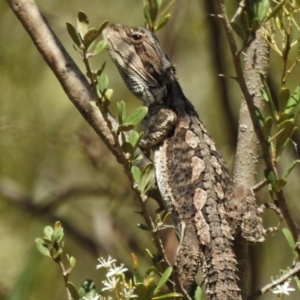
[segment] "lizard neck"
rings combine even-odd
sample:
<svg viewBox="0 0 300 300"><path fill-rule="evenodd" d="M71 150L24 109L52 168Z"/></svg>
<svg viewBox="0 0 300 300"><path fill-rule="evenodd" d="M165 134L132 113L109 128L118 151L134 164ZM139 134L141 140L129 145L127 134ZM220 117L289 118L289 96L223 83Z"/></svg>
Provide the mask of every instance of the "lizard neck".
<svg viewBox="0 0 300 300"><path fill-rule="evenodd" d="M197 116L198 118L198 115L190 101L186 98L179 83L175 77L169 79L169 81L166 85L166 95L163 100L164 105L173 110L179 117L187 114Z"/></svg>

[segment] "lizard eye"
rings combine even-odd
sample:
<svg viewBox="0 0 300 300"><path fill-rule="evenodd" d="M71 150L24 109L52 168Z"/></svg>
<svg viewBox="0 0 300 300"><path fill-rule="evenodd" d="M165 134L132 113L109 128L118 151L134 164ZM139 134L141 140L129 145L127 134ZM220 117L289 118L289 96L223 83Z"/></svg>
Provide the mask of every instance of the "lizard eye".
<svg viewBox="0 0 300 300"><path fill-rule="evenodd" d="M132 33L134 34L131 34L130 38L131 36L132 40L136 41L140 41L142 39L142 35L137 33Z"/></svg>

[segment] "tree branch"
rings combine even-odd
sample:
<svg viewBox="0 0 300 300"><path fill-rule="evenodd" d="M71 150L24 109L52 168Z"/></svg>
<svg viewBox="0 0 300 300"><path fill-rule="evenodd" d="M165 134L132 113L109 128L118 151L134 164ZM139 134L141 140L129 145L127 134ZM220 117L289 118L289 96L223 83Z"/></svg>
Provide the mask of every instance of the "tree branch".
<svg viewBox="0 0 300 300"><path fill-rule="evenodd" d="M268 141L264 137L263 131L259 125L258 119L255 113L254 95L247 86L246 79L244 75L240 59L240 52L237 47L234 37L232 28L228 19L226 10L225 5L223 0L217 0L218 3L220 14L219 16L222 22L232 55L233 63L237 76L238 82L244 98L246 102L247 106L256 135L262 148L263 156L267 169L272 171L275 175L276 179L278 179L278 176L276 166L273 160ZM296 240L298 235L298 229L291 216L286 204L286 200L282 190L278 192L274 191L278 201L278 205L291 232L293 236L294 240Z"/></svg>
<svg viewBox="0 0 300 300"><path fill-rule="evenodd" d="M234 182L235 186L241 185L250 188L255 185L259 153L259 145L257 137L253 131L253 127L248 108L244 99L241 104L239 119L239 130L234 172ZM265 78L267 73L269 64L269 47L267 42L257 33L254 40L247 49L245 60L244 75L247 86L253 98L254 104L262 111L264 104L264 100L260 91L263 87L259 74L260 72ZM235 251L239 267L240 288L241 288L243 299L246 299L247 293L248 261L248 244L242 237L238 236L234 244Z"/></svg>
<svg viewBox="0 0 300 300"><path fill-rule="evenodd" d="M300 263L297 263L291 270L287 272L279 278L275 280L272 281L272 283L268 284L259 290L258 290L248 297L247 300L255 299L256 298L268 292L268 291L281 284L288 280L289 278L300 272Z"/></svg>
<svg viewBox="0 0 300 300"><path fill-rule="evenodd" d="M114 136L118 124L108 112L106 116L102 115L99 109L91 105L90 101L95 101L97 97L84 76L51 29L44 18L33 0L7 0L11 8L27 31L36 47L59 81L65 92L69 98L84 118L96 132L110 150L115 156L118 162L124 166L124 171L129 179L141 208L141 213L147 225L150 229L154 243L157 249L159 255L162 259L164 267L170 266L170 264L165 254L159 235L156 231L145 202L145 198L141 197L140 193L134 186L134 181L130 169L130 164ZM110 128L105 120L109 120L115 132L111 132Z"/></svg>

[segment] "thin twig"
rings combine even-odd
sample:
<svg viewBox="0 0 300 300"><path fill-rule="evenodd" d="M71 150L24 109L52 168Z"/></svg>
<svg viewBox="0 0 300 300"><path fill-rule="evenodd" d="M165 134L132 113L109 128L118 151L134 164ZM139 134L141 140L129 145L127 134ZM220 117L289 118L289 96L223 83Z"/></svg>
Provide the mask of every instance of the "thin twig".
<svg viewBox="0 0 300 300"><path fill-rule="evenodd" d="M265 179L264 179L252 187L253 192L256 193L262 188L266 186L268 183L269 182Z"/></svg>
<svg viewBox="0 0 300 300"><path fill-rule="evenodd" d="M65 270L64 266L60 258L60 256L58 259L54 260L59 266L61 270L61 272L63 276L64 281L67 295L67 299L69 300L73 300L72 296L68 288L68 280L69 272Z"/></svg>
<svg viewBox="0 0 300 300"><path fill-rule="evenodd" d="M300 272L300 263L297 263L292 269L277 279L272 281L272 283L270 283L265 286L259 290L258 290L249 296L247 299L248 300L254 299L266 293L270 290L283 283L289 279L292 276L299 272Z"/></svg>

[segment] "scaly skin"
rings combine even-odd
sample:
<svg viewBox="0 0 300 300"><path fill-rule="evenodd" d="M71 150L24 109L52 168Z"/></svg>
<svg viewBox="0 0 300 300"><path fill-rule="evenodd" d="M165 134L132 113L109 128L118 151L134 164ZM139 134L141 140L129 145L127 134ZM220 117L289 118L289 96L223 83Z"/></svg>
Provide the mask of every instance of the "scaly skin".
<svg viewBox="0 0 300 300"><path fill-rule="evenodd" d="M191 103L186 99L176 78L174 69L167 55L158 42L154 34L143 28L135 28L118 25L109 25L103 32L104 37L108 42L108 51L128 87L150 110L142 125L146 134L140 146L153 149L154 155L154 163L157 183L166 207L172 214L173 220L180 235L180 243L177 251L176 262L181 289L189 295L198 269L201 266L205 280L207 299L212 300L233 300L241 299L236 277L236 262L232 247L232 237L225 208L232 191L232 183L225 163L205 129Z"/></svg>

